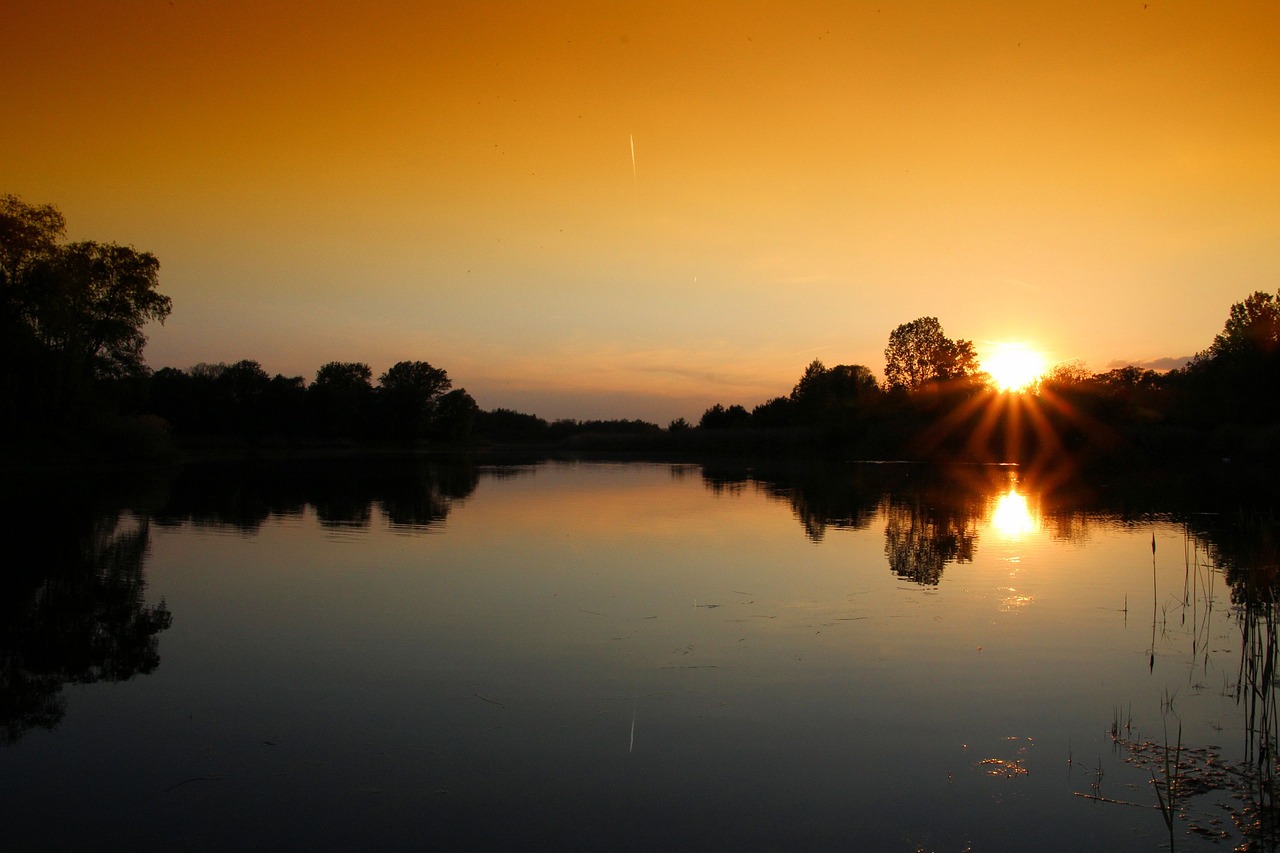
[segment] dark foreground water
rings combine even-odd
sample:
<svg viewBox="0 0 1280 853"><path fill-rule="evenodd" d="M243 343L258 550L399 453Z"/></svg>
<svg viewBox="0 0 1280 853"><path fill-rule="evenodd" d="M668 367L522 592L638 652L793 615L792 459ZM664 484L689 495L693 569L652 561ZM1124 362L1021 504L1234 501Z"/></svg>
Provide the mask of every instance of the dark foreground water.
<svg viewBox="0 0 1280 853"><path fill-rule="evenodd" d="M1228 849L1244 842L1275 762L1258 756L1274 739L1274 515L1235 503L1035 482L1016 468L931 469L886 465L785 469L567 462L497 465L389 460L229 467L168 479L12 486L3 505L10 553L42 555L7 561L0 708L7 745L0 745L0 847L7 849L683 849L1000 850L1161 849L1190 849ZM1173 782L1173 811L1159 808Z"/></svg>

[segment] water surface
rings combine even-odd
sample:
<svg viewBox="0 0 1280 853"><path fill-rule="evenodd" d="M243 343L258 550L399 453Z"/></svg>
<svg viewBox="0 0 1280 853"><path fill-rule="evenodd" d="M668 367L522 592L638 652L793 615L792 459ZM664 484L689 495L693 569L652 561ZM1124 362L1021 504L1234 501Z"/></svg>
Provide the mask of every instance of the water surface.
<svg viewBox="0 0 1280 853"><path fill-rule="evenodd" d="M0 751L0 789L11 817L0 834L7 847L179 849L452 847L882 849L1157 849L1170 841L1151 781L1152 743L1209 748L1223 766L1244 768L1256 748L1258 703L1237 699L1262 633L1244 623L1240 572L1262 559L1236 517L1086 489L1040 488L1016 468L928 469L905 465L778 469L635 463L545 462L515 465L384 460L193 471L116 499L9 501L10 535L47 541L50 561L15 572L2 687L9 744ZM1188 797L1176 824L1176 848L1216 847L1206 834L1243 838L1223 803L1241 805L1225 787Z"/></svg>

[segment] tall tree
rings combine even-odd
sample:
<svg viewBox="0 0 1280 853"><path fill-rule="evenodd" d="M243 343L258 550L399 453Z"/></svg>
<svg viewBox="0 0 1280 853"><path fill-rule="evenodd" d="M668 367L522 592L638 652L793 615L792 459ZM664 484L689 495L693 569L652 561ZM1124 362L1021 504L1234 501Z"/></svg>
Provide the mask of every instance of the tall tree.
<svg viewBox="0 0 1280 853"><path fill-rule="evenodd" d="M1222 332L1217 335L1205 355L1210 358L1248 357L1274 353L1280 346L1280 299L1267 292L1258 291L1249 295L1244 301L1233 304Z"/></svg>
<svg viewBox="0 0 1280 853"><path fill-rule="evenodd" d="M431 424L431 433L438 437L450 441L462 441L470 439L474 432L479 410L478 404L464 389L458 388L443 394L437 401Z"/></svg>
<svg viewBox="0 0 1280 853"><path fill-rule="evenodd" d="M726 407L718 403L705 410L700 419L698 427L702 429L734 429L748 426L750 422L750 413L742 406L737 404Z"/></svg>
<svg viewBox="0 0 1280 853"><path fill-rule="evenodd" d="M971 341L950 339L945 335L937 317L922 317L909 323L900 325L891 333L884 354L886 361L885 375L887 385L891 388L917 389L931 382L970 378L981 374L976 352Z"/></svg>
<svg viewBox="0 0 1280 853"><path fill-rule="evenodd" d="M390 433L395 437L404 440L412 440L424 437L430 429L437 415L441 401L452 385L445 370L436 368L425 361L401 361L389 368L379 379L379 393ZM458 409L460 418L462 409Z"/></svg>
<svg viewBox="0 0 1280 853"><path fill-rule="evenodd" d="M311 411L313 428L326 437L347 439L366 437L370 427L373 390L371 383L372 371L364 362L328 362L318 370L315 382L307 389L308 404Z"/></svg>
<svg viewBox="0 0 1280 853"><path fill-rule="evenodd" d="M55 253L59 241L65 232L65 218L53 205L30 206L12 194L0 195L0 287L4 287L4 298L7 305L12 297L10 288L18 285L25 273L34 262L49 257Z"/></svg>
<svg viewBox="0 0 1280 853"><path fill-rule="evenodd" d="M13 432L21 422L30 422L46 385L39 375L47 359L29 321L29 276L34 266L52 257L65 230L65 219L52 205L37 206L27 205L14 195L0 195L0 393L3 405L0 427L5 432Z"/></svg>
<svg viewBox="0 0 1280 853"><path fill-rule="evenodd" d="M28 423L66 418L92 404L90 391L98 381L143 374L142 350L146 342L144 326L151 321L163 322L172 309L171 299L157 292L159 263L154 255L125 246L88 242L60 245L66 221L52 205L30 206L13 195L0 196L0 325L4 340L3 364L6 426L13 427L19 407Z"/></svg>
<svg viewBox="0 0 1280 853"><path fill-rule="evenodd" d="M171 312L172 300L157 291L159 263L154 255L121 245L80 242L65 246L32 277L32 300L29 319L43 343L91 377L121 377L142 369L142 350L147 340L142 328L149 321L163 321Z"/></svg>
<svg viewBox="0 0 1280 853"><path fill-rule="evenodd" d="M318 370L314 385L332 389L340 389L359 392L371 390L372 369L366 364L355 362L340 362L334 361L325 364Z"/></svg>
<svg viewBox="0 0 1280 853"><path fill-rule="evenodd" d="M1243 301L1232 305L1222 332L1217 335L1208 349L1198 354L1188 370L1190 382L1200 411L1211 413L1213 418L1256 423L1280 422L1280 297L1259 291L1251 294Z"/></svg>
<svg viewBox="0 0 1280 853"><path fill-rule="evenodd" d="M819 415L852 407L875 396L879 391L876 379L869 369L862 365L837 365L828 369L820 360L815 360L807 366L801 378L791 391L790 399L809 415Z"/></svg>

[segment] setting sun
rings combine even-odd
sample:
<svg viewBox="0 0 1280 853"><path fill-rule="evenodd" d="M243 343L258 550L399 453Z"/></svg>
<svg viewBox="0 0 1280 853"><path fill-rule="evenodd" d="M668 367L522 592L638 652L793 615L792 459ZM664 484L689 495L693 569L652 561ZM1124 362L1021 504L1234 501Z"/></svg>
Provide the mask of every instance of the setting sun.
<svg viewBox="0 0 1280 853"><path fill-rule="evenodd" d="M982 363L983 369L989 374L994 385L1001 391L1018 391L1023 390L1035 383L1041 376L1046 368L1046 360L1040 353L1020 343L1004 343L994 345L993 350L986 355Z"/></svg>

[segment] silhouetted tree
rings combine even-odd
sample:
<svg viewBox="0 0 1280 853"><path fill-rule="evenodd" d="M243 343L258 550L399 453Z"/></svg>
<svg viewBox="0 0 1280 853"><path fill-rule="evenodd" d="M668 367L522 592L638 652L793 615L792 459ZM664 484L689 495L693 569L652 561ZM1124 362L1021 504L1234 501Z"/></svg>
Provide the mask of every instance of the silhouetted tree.
<svg viewBox="0 0 1280 853"><path fill-rule="evenodd" d="M2 427L6 433L14 431L22 420L30 420L36 413L32 409L43 404L44 386L43 375L50 358L39 340L31 320L32 275L36 266L47 262L56 255L58 243L65 231L65 219L52 205L33 206L26 204L13 195L0 196L0 348L0 391L3 395Z"/></svg>
<svg viewBox="0 0 1280 853"><path fill-rule="evenodd" d="M64 247L38 269L32 277L28 317L42 342L87 376L115 377L137 372L142 366L142 350L147 340L141 328L149 321L163 321L171 311L172 299L157 292L159 263L154 255L123 246L82 241Z"/></svg>
<svg viewBox="0 0 1280 853"><path fill-rule="evenodd" d="M166 367L152 373L149 384L149 398L152 411L165 420L175 431L185 432L196 419L196 408L194 404L194 380L187 372L176 368Z"/></svg>
<svg viewBox="0 0 1280 853"><path fill-rule="evenodd" d="M976 352L971 341L962 340L954 341L946 337L936 317L922 317L911 322L898 326L890 335L888 345L884 352L886 363L885 373L887 385L891 388L917 389L931 382L971 378L980 375L980 370Z"/></svg>
<svg viewBox="0 0 1280 853"><path fill-rule="evenodd" d="M1057 364L1044 373L1040 381L1038 387L1042 389L1051 387L1063 389L1078 385L1088 380L1091 374L1084 362L1078 359Z"/></svg>
<svg viewBox="0 0 1280 853"><path fill-rule="evenodd" d="M52 205L28 205L12 194L0 195L0 286L7 288L19 286L26 272L32 264L56 253L58 242L65 232L65 217Z"/></svg>
<svg viewBox="0 0 1280 853"><path fill-rule="evenodd" d="M371 383L372 371L367 364L355 362L329 362L318 370L315 382L307 389L308 406L312 416L313 426L323 437L349 439L366 437L370 427L373 390Z"/></svg>
<svg viewBox="0 0 1280 853"><path fill-rule="evenodd" d="M789 397L782 396L771 399L754 407L750 414L750 426L754 428L769 429L785 428L795 425L797 418L797 413L795 405Z"/></svg>
<svg viewBox="0 0 1280 853"><path fill-rule="evenodd" d="M718 403L704 411L698 426L703 429L732 429L748 426L750 422L750 414L743 406L735 404L727 408Z"/></svg>
<svg viewBox="0 0 1280 853"><path fill-rule="evenodd" d="M225 367L220 371L214 381L217 394L217 406L226 421L225 428L237 434L256 434L266 426L265 399L272 380L257 361L245 359Z"/></svg>
<svg viewBox="0 0 1280 853"><path fill-rule="evenodd" d="M425 437L431 429L441 400L452 384L445 371L434 367L425 361L401 361L389 368L379 379L379 396L389 434L399 440L413 440ZM450 414L456 419L462 414L460 409ZM456 409L459 402L455 400L453 404Z"/></svg>
<svg viewBox="0 0 1280 853"><path fill-rule="evenodd" d="M200 363L186 372L172 368L162 368L151 375L148 386L151 411L168 422L174 431L181 436L217 436L257 439L269 436L296 437L304 431L306 391L303 377L269 376L258 362L246 359L231 365Z"/></svg>
<svg viewBox="0 0 1280 853"><path fill-rule="evenodd" d="M461 442L470 439L474 431L479 409L475 400L463 389L455 389L441 396L436 404L432 422L431 432L436 437L444 441Z"/></svg>
<svg viewBox="0 0 1280 853"><path fill-rule="evenodd" d="M654 435L662 433L662 428L654 423L638 419L593 420L558 419L548 427L548 438L554 441L559 441L573 437L579 439L586 437Z"/></svg>
<svg viewBox="0 0 1280 853"><path fill-rule="evenodd" d="M171 299L157 292L159 263L153 255L125 246L87 242L59 245L66 222L53 206L32 206L11 195L0 196L0 329L5 339L3 364L6 426L14 427L20 406L27 421L62 420L99 405L96 393L109 387L102 382L142 374L142 349L147 341L142 328L150 321L163 322L171 310Z"/></svg>
<svg viewBox="0 0 1280 853"><path fill-rule="evenodd" d="M1218 420L1260 424L1280 421L1280 299L1266 292L1256 292L1232 306L1223 330L1206 350L1198 354L1185 372L1194 404L1198 407L1202 417L1207 414Z"/></svg>
<svg viewBox="0 0 1280 853"><path fill-rule="evenodd" d="M284 436L296 436L302 432L305 422L306 383L302 376L287 377L281 374L275 374L263 392L262 409L265 431Z"/></svg>
<svg viewBox="0 0 1280 853"><path fill-rule="evenodd" d="M546 439L549 424L538 416L503 408L498 408L490 411L477 412L475 431L477 436L483 439L499 442L538 442Z"/></svg>
<svg viewBox="0 0 1280 853"><path fill-rule="evenodd" d="M877 381L869 369L861 365L837 365L828 369L820 360L814 360L807 367L801 378L791 391L790 398L806 420L829 420L868 404L881 394Z"/></svg>
<svg viewBox="0 0 1280 853"><path fill-rule="evenodd" d="M1206 353L1210 359L1229 358L1235 356L1251 357L1260 354L1271 354L1280 348L1280 299L1269 293L1257 291L1247 297L1244 301L1233 304L1222 332L1217 335Z"/></svg>
<svg viewBox="0 0 1280 853"><path fill-rule="evenodd" d="M317 372L316 380L314 384L329 388L352 390L362 392L371 388L372 369L366 364L357 362L334 362L325 363Z"/></svg>

